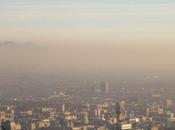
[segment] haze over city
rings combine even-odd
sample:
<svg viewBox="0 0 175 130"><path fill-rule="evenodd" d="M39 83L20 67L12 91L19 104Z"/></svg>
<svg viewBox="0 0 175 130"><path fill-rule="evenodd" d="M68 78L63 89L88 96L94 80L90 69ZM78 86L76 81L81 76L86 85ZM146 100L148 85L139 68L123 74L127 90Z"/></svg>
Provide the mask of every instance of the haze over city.
<svg viewBox="0 0 175 130"><path fill-rule="evenodd" d="M174 24L175 20L175 3L171 0L157 0L151 1L137 0L133 1L127 0L122 1L118 0L102 0L104 1L97 0L93 1L77 0L73 1L69 0L64 1L48 0L22 0L7 0L5 1L1 1L0 10L0 39L2 44L0 44L1 62L1 69L16 71L25 70L55 71L62 71L91 72L100 72L113 73L124 72L153 71L157 72L161 71L172 72L175 64L173 60L174 54L174 35L175 28ZM2 43L8 41L12 42L12 45L7 46ZM33 43L32 47L26 45L21 45L24 43Z"/></svg>
<svg viewBox="0 0 175 130"><path fill-rule="evenodd" d="M175 66L175 36L175 0L0 0L0 129L5 130L175 130L175 99L174 95L175 91Z"/></svg>

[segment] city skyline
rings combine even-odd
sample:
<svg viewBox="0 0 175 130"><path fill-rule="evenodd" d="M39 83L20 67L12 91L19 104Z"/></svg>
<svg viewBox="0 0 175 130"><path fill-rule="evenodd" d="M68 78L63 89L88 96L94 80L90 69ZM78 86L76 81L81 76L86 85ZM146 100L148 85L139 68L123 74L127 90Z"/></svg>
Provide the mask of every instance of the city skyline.
<svg viewBox="0 0 175 130"><path fill-rule="evenodd" d="M0 0L0 129L7 130L175 130L175 59L175 0Z"/></svg>

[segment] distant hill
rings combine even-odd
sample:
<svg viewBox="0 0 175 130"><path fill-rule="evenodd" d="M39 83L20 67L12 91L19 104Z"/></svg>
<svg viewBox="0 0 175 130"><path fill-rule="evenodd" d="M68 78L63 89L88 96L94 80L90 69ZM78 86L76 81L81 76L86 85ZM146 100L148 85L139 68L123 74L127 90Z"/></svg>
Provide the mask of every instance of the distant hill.
<svg viewBox="0 0 175 130"><path fill-rule="evenodd" d="M11 41L0 41L0 47L10 48L8 47L12 48L25 47L39 47L39 45L35 44L30 42L18 43Z"/></svg>

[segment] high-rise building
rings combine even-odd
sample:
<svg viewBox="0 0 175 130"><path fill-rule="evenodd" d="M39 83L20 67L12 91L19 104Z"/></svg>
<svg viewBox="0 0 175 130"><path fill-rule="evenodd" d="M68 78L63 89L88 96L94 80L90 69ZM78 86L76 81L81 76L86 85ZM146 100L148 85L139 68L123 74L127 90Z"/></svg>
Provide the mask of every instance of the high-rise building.
<svg viewBox="0 0 175 130"><path fill-rule="evenodd" d="M120 109L120 104L118 103L117 102L115 107L117 118L117 122L116 127L113 128L116 130L120 130L120 112L121 114Z"/></svg>
<svg viewBox="0 0 175 130"><path fill-rule="evenodd" d="M1 129L4 130L11 130L11 122L8 120L4 121L3 119L1 126Z"/></svg>
<svg viewBox="0 0 175 130"><path fill-rule="evenodd" d="M109 94L109 84L106 80L105 82L101 82L101 90L102 94L107 95Z"/></svg>
<svg viewBox="0 0 175 130"><path fill-rule="evenodd" d="M120 104L120 120L125 120L126 116L125 103L125 101L121 101Z"/></svg>
<svg viewBox="0 0 175 130"><path fill-rule="evenodd" d="M61 108L62 112L65 112L65 104L62 104Z"/></svg>
<svg viewBox="0 0 175 130"><path fill-rule="evenodd" d="M89 123L88 113L86 111L83 116L83 124L86 125Z"/></svg>
<svg viewBox="0 0 175 130"><path fill-rule="evenodd" d="M173 100L171 99L167 99L167 103L165 104L167 104L167 108L172 108L173 106Z"/></svg>

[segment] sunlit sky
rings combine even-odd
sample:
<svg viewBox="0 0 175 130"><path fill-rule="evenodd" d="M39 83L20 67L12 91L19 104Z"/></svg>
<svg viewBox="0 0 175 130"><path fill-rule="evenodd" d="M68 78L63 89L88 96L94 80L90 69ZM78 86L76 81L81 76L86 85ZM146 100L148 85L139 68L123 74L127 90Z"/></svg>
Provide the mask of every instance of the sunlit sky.
<svg viewBox="0 0 175 130"><path fill-rule="evenodd" d="M127 72L139 72L148 71L158 76L157 72L175 72L175 64L174 60L175 54L175 0L0 0L0 43L4 41L14 41L11 43L16 43L31 42L35 44L40 44L50 46L43 49L40 45L35 48L31 48L25 45L20 48L21 44L16 44L12 47L3 48L4 44L0 44L0 63L1 63L0 70L17 71L21 72L22 70L29 71L38 71L42 72L48 71L57 72L98 72L110 73Z"/></svg>
<svg viewBox="0 0 175 130"><path fill-rule="evenodd" d="M99 42L106 41L116 42L114 41L127 42L135 42L136 40L140 41L155 41L159 42L164 41L174 42L175 24L175 0L0 0L0 40L5 41L7 40L20 42L29 41L39 43L48 43L71 42L84 42L86 43L94 41Z"/></svg>

